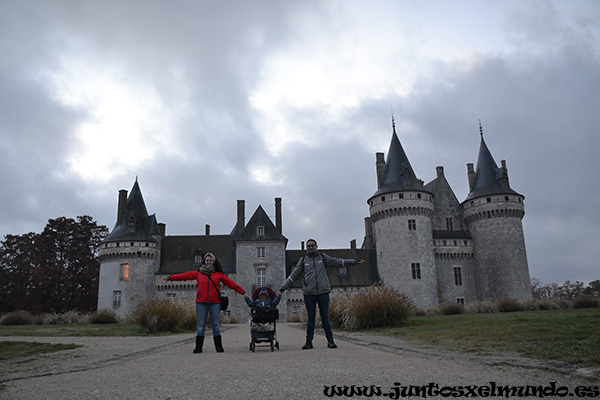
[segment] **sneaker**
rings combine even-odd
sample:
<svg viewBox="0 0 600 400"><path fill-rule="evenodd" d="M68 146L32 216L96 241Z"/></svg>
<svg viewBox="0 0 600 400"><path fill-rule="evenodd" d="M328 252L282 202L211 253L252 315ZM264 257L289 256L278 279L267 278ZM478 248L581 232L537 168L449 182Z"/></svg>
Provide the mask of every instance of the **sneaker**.
<svg viewBox="0 0 600 400"><path fill-rule="evenodd" d="M304 350L309 349L313 349L313 346L311 342L306 342L306 344L301 348Z"/></svg>
<svg viewBox="0 0 600 400"><path fill-rule="evenodd" d="M327 347L333 349L337 348L337 345L333 342L329 342Z"/></svg>

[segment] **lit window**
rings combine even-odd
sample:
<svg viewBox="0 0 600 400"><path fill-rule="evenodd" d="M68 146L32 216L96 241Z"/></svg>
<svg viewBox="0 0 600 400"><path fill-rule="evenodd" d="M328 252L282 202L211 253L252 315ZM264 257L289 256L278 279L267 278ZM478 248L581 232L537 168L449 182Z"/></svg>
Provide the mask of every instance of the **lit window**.
<svg viewBox="0 0 600 400"><path fill-rule="evenodd" d="M121 291L114 291L113 294L113 308L117 308L121 306Z"/></svg>
<svg viewBox="0 0 600 400"><path fill-rule="evenodd" d="M120 280L124 281L128 281L129 279L129 264L125 263L126 264L121 264L120 275Z"/></svg>
<svg viewBox="0 0 600 400"><path fill-rule="evenodd" d="M420 263L411 263L412 280L413 279L421 279Z"/></svg>
<svg viewBox="0 0 600 400"><path fill-rule="evenodd" d="M263 287L267 285L266 272L266 268L262 267L264 268L257 268L256 273L256 281L257 287Z"/></svg>
<svg viewBox="0 0 600 400"><path fill-rule="evenodd" d="M260 258L264 258L265 256L265 247L257 247L257 257Z"/></svg>

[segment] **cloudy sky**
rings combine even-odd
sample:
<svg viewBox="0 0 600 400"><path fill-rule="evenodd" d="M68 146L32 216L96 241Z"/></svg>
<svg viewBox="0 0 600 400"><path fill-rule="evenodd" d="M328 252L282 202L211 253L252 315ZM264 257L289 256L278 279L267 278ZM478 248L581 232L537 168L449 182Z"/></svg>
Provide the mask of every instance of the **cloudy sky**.
<svg viewBox="0 0 600 400"><path fill-rule="evenodd" d="M600 159L600 2L593 0L382 1L325 0L283 1L122 1L0 0L0 235L40 232L51 218L88 215L112 229L116 221L118 189L130 190L137 177L148 208L172 235L203 234L206 223L216 235L230 232L235 223L237 199L245 199L247 219L259 205L274 216L274 197L282 197L284 233L292 250L309 237L317 238L321 247L347 247L353 238L362 244L368 198L376 192L375 152L387 152L391 137L391 114L395 117L398 135L418 177L427 183L436 177L436 166L441 165L460 202L468 195L466 163L476 162L479 146L478 120L482 121L484 137L497 163L506 159L512 188L526 196L524 224L530 274L544 283L600 280Z"/></svg>

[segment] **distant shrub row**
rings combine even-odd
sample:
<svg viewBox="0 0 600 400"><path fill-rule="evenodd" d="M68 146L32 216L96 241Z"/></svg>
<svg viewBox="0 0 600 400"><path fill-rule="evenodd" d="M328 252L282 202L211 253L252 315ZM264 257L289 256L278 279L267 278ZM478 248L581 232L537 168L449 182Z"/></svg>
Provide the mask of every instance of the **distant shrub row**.
<svg viewBox="0 0 600 400"><path fill-rule="evenodd" d="M419 309L415 310L415 315L442 315L465 314L463 313L474 314L505 312L528 311L570 309L591 308L600 307L600 299L589 296L583 296L574 300L554 299L531 299L523 301L518 301L514 299L502 299L496 303L486 302L477 302L469 304L466 306L456 303L446 303L436 307L429 308L425 310Z"/></svg>
<svg viewBox="0 0 600 400"><path fill-rule="evenodd" d="M18 310L6 314L0 318L0 325L63 325L86 324L107 324L118 323L118 319L115 313L110 310L100 310L91 314L87 313L82 313L75 311L71 311L61 314L46 314L34 315L25 311Z"/></svg>

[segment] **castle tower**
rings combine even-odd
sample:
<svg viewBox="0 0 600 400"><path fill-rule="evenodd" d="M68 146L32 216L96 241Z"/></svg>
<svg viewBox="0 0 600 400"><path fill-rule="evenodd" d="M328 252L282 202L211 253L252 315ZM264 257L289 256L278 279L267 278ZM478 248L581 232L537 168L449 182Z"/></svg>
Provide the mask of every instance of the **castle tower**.
<svg viewBox="0 0 600 400"><path fill-rule="evenodd" d="M383 161L383 154L378 153L376 158L378 189L368 201L372 226L373 240L376 247L379 272L384 284L400 290L407 294L418 307L425 308L438 305L436 269L432 236L433 194L425 189L422 181L417 178L397 136L393 122L393 134L386 162Z"/></svg>
<svg viewBox="0 0 600 400"><path fill-rule="evenodd" d="M530 280L525 245L522 221L524 214L524 196L510 188L505 160L499 169L483 138L483 132L480 125L481 142L476 169L473 169L473 164L467 164L470 192L462 204L464 221L467 225L473 239L474 256L476 268L475 272L476 286L479 300L495 302L506 297L521 300L531 298Z"/></svg>
<svg viewBox="0 0 600 400"><path fill-rule="evenodd" d="M260 204L246 225L244 219L244 201L238 201L238 220L236 227L240 228L234 239L237 269L236 282L247 290L249 297L259 287L268 286L277 292L286 277L286 248L288 240L282 233L281 198L275 198L275 225ZM280 307L280 319L286 320L287 314L286 307ZM247 315L248 311L247 306L244 302L238 315Z"/></svg>
<svg viewBox="0 0 600 400"><path fill-rule="evenodd" d="M126 189L119 192L119 198L117 222L111 232L100 245L99 253L100 269L98 303L98 309L105 309L114 310L118 316L125 317L138 302L154 296L155 292L155 274L158 270L160 259L160 248L161 236L155 215L149 216L138 184L137 179L128 197Z"/></svg>

